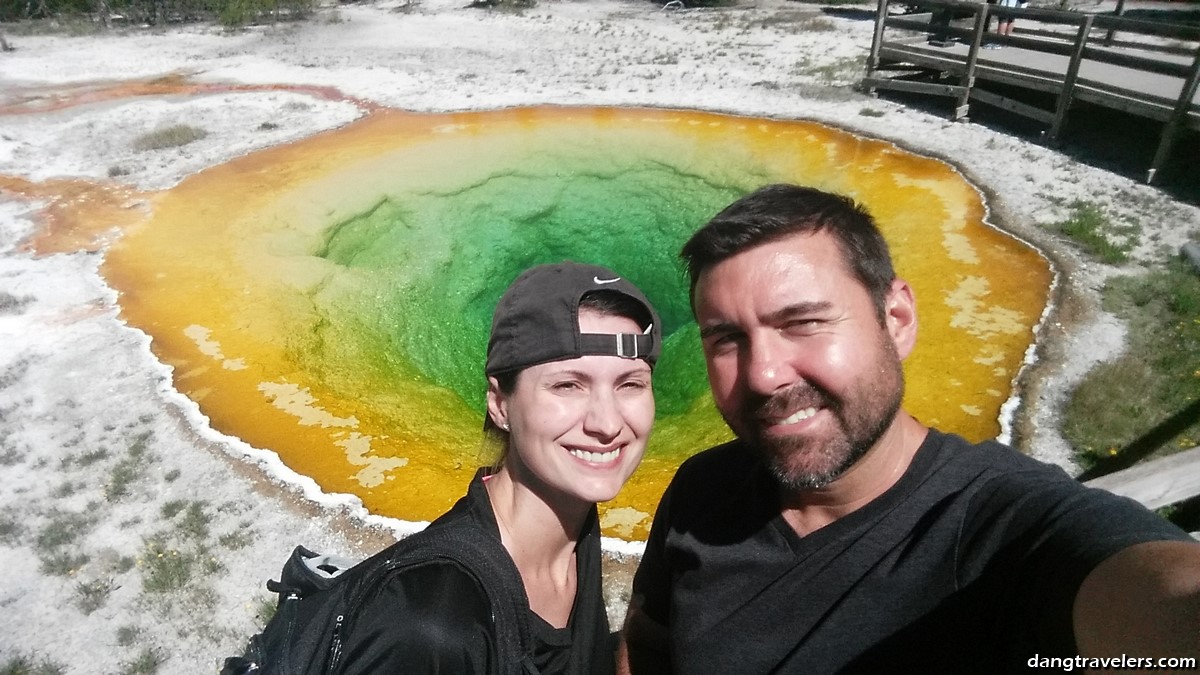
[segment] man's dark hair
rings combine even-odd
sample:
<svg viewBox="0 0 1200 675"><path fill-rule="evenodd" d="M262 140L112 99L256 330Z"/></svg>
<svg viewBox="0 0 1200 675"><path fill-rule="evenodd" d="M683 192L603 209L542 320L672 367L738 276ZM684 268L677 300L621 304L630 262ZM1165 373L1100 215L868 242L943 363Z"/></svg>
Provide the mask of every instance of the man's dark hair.
<svg viewBox="0 0 1200 675"><path fill-rule="evenodd" d="M775 184L763 187L739 199L721 211L690 238L680 252L689 272L691 298L694 306L696 283L703 271L745 250L793 235L827 232L837 241L848 269L867 290L882 322L885 300L895 274L887 244L870 214L859 204L847 197L811 188L785 184Z"/></svg>

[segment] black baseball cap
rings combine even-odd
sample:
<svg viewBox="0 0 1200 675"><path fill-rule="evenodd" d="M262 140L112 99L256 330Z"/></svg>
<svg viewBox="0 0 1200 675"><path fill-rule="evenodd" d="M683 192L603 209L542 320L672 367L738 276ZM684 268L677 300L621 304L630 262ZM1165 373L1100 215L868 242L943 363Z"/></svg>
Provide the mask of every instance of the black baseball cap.
<svg viewBox="0 0 1200 675"><path fill-rule="evenodd" d="M569 262L536 266L523 272L509 287L498 303L494 313L485 369L488 376L544 363L577 358L586 355L607 355L642 359L653 365L661 353L661 324L657 312L639 289L606 267ZM651 321L642 334L582 334L579 330L578 316L580 300L591 291L612 291L628 297L644 307Z"/></svg>

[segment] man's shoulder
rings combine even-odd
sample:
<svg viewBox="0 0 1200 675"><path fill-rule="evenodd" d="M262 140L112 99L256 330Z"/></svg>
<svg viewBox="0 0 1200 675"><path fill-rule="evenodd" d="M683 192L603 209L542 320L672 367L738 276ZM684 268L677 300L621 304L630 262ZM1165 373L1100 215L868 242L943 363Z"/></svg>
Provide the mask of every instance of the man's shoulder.
<svg viewBox="0 0 1200 675"><path fill-rule="evenodd" d="M712 483L727 484L734 478L748 475L760 468L761 463L756 453L744 442L739 439L735 439L704 450L686 459L678 468L674 483L702 484L706 486Z"/></svg>
<svg viewBox="0 0 1200 675"><path fill-rule="evenodd" d="M1026 455L1011 446L996 440L988 440L975 443L955 434L944 432L931 428L926 443L933 455L932 465L970 474L984 480L996 479L1006 482L1033 480L1071 483L1075 480L1061 468Z"/></svg>

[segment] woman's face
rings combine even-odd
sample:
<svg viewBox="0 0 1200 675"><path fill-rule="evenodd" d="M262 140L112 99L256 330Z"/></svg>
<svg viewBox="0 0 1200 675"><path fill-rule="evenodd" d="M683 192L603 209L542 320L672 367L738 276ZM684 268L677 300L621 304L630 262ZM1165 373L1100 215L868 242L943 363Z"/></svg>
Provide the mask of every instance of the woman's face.
<svg viewBox="0 0 1200 675"><path fill-rule="evenodd" d="M652 427L655 407L651 384L651 369L644 360L591 355L571 360L553 362L530 367L520 372L513 392L505 395L491 378L488 395L490 415L499 426L509 425L510 449L504 464L514 478L551 499L562 497L585 502L599 502L613 499L639 464ZM636 322L626 317L601 315L585 310L580 313L579 322L581 333L641 333Z"/></svg>

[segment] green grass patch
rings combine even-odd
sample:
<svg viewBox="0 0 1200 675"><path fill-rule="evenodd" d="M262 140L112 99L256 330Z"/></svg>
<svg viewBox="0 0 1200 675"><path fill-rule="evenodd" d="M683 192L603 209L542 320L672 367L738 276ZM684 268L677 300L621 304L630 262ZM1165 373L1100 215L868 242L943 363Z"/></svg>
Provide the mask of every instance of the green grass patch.
<svg viewBox="0 0 1200 675"><path fill-rule="evenodd" d="M1072 213L1066 220L1055 223L1052 227L1074 240L1089 254L1108 264L1119 264L1128 260L1128 254L1137 243L1137 234L1141 228L1127 225L1123 226L1114 224L1103 210L1093 203L1076 200L1070 206Z"/></svg>
<svg viewBox="0 0 1200 675"><path fill-rule="evenodd" d="M1143 275L1112 278L1103 289L1103 306L1131 326L1126 353L1121 358L1093 369L1074 393L1064 413L1063 432L1074 448L1082 465L1089 468L1099 459L1115 455L1125 446L1200 397L1200 278L1183 261L1173 260L1165 268ZM1200 444L1200 419L1155 454L1163 455Z"/></svg>
<svg viewBox="0 0 1200 675"><path fill-rule="evenodd" d="M157 129L143 134L135 139L132 144L134 149L140 151L158 150L182 146L207 137L207 132L200 128L184 124L179 124Z"/></svg>
<svg viewBox="0 0 1200 675"><path fill-rule="evenodd" d="M147 543L140 560L144 571L143 587L146 592L156 593L174 591L184 588L192 579L196 572L196 556L168 547L158 540L152 540Z"/></svg>
<svg viewBox="0 0 1200 675"><path fill-rule="evenodd" d="M185 510L178 525L180 533L189 538L200 541L207 539L210 532L209 526L213 517L205 511L206 504L202 501L192 501Z"/></svg>
<svg viewBox="0 0 1200 675"><path fill-rule="evenodd" d="M40 552L47 552L62 548L75 542L89 531L94 524L92 518L85 513L53 512L47 525L40 530L35 540L35 549Z"/></svg>
<svg viewBox="0 0 1200 675"><path fill-rule="evenodd" d="M0 667L0 675L63 675L67 672L65 666L56 663L47 658L40 658L24 655L9 657Z"/></svg>
<svg viewBox="0 0 1200 675"><path fill-rule="evenodd" d="M129 494L132 484L144 476L147 465L154 461L149 449L150 433L142 433L135 438L127 449L126 455L112 467L105 489L105 496L108 501L116 501Z"/></svg>

